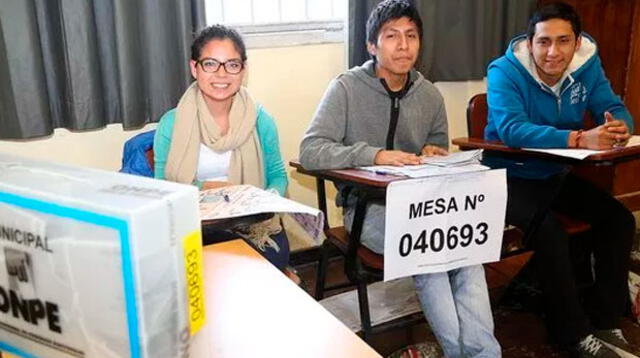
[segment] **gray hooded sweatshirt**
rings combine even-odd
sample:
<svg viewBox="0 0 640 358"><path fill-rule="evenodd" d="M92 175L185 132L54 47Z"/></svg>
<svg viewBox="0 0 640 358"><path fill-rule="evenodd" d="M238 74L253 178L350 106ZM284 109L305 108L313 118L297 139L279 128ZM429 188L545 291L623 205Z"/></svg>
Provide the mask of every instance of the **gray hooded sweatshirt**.
<svg viewBox="0 0 640 358"><path fill-rule="evenodd" d="M373 61L368 61L359 67L355 67L340 75L331 82L315 113L311 123L301 143L299 159L303 167L310 170L350 168L373 165L376 152L385 149L394 149L419 154L423 146L427 144L447 148L448 141L446 113L442 96L432 83L415 70L410 71L408 89L400 99L394 99L376 75ZM394 133L389 134L389 128L394 116L394 106L397 119L397 125Z"/></svg>

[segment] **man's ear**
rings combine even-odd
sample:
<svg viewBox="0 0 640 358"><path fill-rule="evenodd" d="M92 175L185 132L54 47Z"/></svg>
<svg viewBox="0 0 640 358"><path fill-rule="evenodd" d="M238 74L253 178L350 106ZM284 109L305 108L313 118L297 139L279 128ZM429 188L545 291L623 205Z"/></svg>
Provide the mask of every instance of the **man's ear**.
<svg viewBox="0 0 640 358"><path fill-rule="evenodd" d="M530 38L527 38L526 42L527 44L527 48L530 54L532 53L532 40L534 39Z"/></svg>
<svg viewBox="0 0 640 358"><path fill-rule="evenodd" d="M374 57L375 57L377 53L377 49L376 45L370 42L367 42L367 50L370 55Z"/></svg>
<svg viewBox="0 0 640 358"><path fill-rule="evenodd" d="M575 52L576 52L580 49L582 41L582 35L578 36L578 37L576 41L576 45Z"/></svg>

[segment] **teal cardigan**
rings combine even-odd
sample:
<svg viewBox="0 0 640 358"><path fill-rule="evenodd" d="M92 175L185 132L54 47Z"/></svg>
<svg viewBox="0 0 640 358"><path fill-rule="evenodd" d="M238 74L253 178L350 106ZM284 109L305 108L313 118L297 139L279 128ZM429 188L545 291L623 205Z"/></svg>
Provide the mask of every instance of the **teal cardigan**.
<svg viewBox="0 0 640 358"><path fill-rule="evenodd" d="M288 181L280 151L277 128L273 119L263 108L260 104L257 107L257 118L256 127L261 146L265 171L265 179L266 187L263 189L276 189L281 196L284 195L288 185ZM171 140L174 126L176 109L175 108L165 113L160 120L155 134L153 147L154 153L154 176L158 179L165 179L165 167L171 144ZM201 186L200 182L195 181L194 184Z"/></svg>

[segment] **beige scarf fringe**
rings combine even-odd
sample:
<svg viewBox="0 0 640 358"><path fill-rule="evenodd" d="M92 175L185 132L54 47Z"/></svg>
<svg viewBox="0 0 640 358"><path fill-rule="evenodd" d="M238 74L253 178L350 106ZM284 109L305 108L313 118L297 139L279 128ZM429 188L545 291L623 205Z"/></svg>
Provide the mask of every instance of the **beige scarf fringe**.
<svg viewBox="0 0 640 358"><path fill-rule="evenodd" d="M275 214L273 218L257 223L249 225L245 227L235 228L234 232L248 239L257 247L264 252L267 246L272 247L277 253L280 250L279 245L270 237L279 233L283 230L281 223L281 219L279 214Z"/></svg>

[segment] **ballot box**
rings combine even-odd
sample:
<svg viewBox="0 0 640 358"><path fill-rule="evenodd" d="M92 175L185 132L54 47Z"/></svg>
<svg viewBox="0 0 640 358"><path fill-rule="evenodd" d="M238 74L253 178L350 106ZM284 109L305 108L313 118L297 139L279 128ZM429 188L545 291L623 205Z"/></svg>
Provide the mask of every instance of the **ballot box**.
<svg viewBox="0 0 640 358"><path fill-rule="evenodd" d="M195 187L124 174L48 163L0 153L0 350L21 357L60 358L80 357L93 358L128 357L189 357L190 348L198 338L197 333L205 319L202 279L202 258L198 195Z"/></svg>

